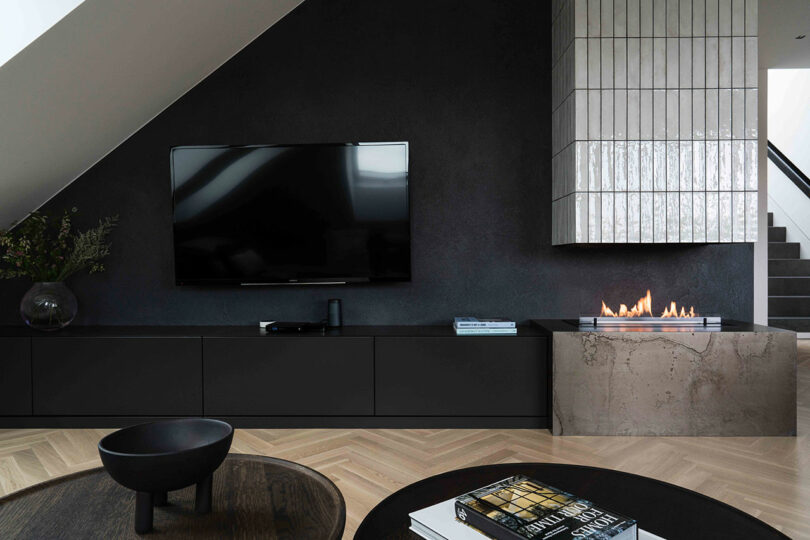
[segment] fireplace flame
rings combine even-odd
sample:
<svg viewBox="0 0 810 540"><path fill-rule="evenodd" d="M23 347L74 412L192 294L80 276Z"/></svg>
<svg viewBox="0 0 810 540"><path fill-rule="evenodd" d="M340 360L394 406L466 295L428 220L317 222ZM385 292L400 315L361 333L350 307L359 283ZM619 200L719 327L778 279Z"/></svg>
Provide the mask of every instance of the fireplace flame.
<svg viewBox="0 0 810 540"><path fill-rule="evenodd" d="M694 308L690 306L689 312L685 312L685 306L681 306L680 314L679 312L678 314L676 302L672 301L668 310L666 307L661 316L663 318L677 318L696 317L697 315L694 310Z"/></svg>
<svg viewBox="0 0 810 540"><path fill-rule="evenodd" d="M605 317L623 317L627 318L648 316L652 318L652 301L649 289L645 296L639 299L629 310L625 304L620 304L618 312L615 312L602 301L602 308L600 316ZM690 318L698 316L693 307L686 311L685 306L681 306L679 313L677 303L673 301L666 307L660 318Z"/></svg>

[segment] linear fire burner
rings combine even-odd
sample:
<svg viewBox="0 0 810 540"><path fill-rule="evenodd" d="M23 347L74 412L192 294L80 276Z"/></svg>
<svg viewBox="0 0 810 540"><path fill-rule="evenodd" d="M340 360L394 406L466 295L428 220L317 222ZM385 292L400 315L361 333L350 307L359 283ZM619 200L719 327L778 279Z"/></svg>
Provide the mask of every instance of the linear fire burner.
<svg viewBox="0 0 810 540"><path fill-rule="evenodd" d="M653 329L682 328L718 328L722 326L721 316L700 316L691 305L688 312L685 306L681 306L680 311L676 302L672 301L659 316L653 316L652 299L651 293L648 289L645 295L629 308L625 304L621 304L617 310L613 310L602 301L602 308L599 316L580 316L579 321L579 327L604 328L614 328L631 327L635 329L642 327Z"/></svg>
<svg viewBox="0 0 810 540"><path fill-rule="evenodd" d="M580 316L579 321L579 327L616 327L627 326L636 327L640 326L653 327L717 327L722 326L722 318L718 316L674 317L628 317Z"/></svg>

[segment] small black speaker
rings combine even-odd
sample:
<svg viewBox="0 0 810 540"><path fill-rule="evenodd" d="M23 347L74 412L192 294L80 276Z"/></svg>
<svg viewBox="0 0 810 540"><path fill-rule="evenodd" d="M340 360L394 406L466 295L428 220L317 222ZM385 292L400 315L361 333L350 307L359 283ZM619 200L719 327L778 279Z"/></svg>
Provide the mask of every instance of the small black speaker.
<svg viewBox="0 0 810 540"><path fill-rule="evenodd" d="M328 299L328 315L327 319L328 323L328 327L342 327L342 314L341 299Z"/></svg>

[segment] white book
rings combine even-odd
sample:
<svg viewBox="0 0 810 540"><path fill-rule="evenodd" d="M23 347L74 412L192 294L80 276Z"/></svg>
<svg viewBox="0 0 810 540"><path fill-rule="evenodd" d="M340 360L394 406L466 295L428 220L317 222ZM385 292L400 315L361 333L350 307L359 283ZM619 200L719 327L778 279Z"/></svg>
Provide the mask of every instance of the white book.
<svg viewBox="0 0 810 540"><path fill-rule="evenodd" d="M454 327L459 328L514 328L516 325L514 321L501 318L489 318L479 319L475 317L455 317L454 322Z"/></svg>
<svg viewBox="0 0 810 540"><path fill-rule="evenodd" d="M464 524L456 519L454 507L455 499L450 499L410 514L411 522L410 529L428 540L485 540L489 538L473 528Z"/></svg>
<svg viewBox="0 0 810 540"><path fill-rule="evenodd" d="M456 335L516 335L518 329L514 328L455 328Z"/></svg>
<svg viewBox="0 0 810 540"><path fill-rule="evenodd" d="M490 540L490 538L477 530L458 521L455 517L455 499L450 499L437 504L409 514L411 521L410 530L428 540ZM666 540L661 537L640 529L638 529L638 540Z"/></svg>

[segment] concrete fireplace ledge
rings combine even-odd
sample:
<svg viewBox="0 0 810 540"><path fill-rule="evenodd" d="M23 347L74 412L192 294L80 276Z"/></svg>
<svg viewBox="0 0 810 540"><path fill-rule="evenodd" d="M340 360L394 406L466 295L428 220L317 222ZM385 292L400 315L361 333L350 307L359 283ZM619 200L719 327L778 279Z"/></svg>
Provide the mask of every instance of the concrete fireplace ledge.
<svg viewBox="0 0 810 540"><path fill-rule="evenodd" d="M575 326L559 321L534 321L552 335L553 431L556 435L756 436L796 435L796 336L794 332L743 323L725 326L721 331L683 331L669 332L648 330L620 331L580 331Z"/></svg>

